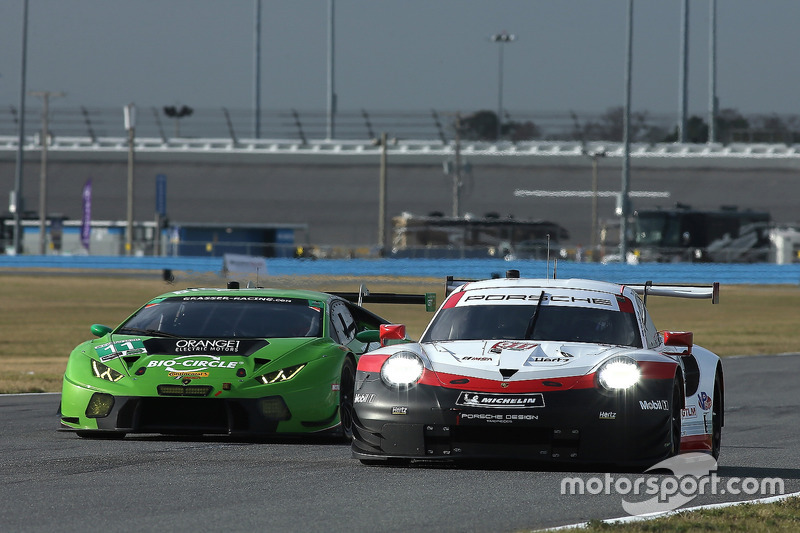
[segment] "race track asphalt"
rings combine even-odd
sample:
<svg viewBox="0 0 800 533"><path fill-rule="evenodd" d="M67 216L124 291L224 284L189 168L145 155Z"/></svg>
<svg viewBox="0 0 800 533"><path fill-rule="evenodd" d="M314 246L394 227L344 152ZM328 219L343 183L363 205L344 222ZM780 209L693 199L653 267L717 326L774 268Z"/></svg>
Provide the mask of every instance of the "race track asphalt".
<svg viewBox="0 0 800 533"><path fill-rule="evenodd" d="M461 467L416 465L409 468L366 467L350 457L349 446L331 441L276 440L265 442L232 441L222 438L196 438L128 437L121 441L88 440L57 430L59 394L0 395L0 523L3 531L91 531L118 532L137 530L191 531L245 531L368 532L379 531L496 532L534 529L582 522L589 519L625 517L620 494L561 495L561 481L566 477L603 478L604 473L483 465ZM800 425L800 399L794 383L800 363L800 355L725 358L727 416L718 474L724 485L733 478L781 478L785 493L800 491L800 445L797 438ZM742 500L763 495L723 494L698 496L687 505ZM623 476L634 479L643 473L611 473L614 479Z"/></svg>

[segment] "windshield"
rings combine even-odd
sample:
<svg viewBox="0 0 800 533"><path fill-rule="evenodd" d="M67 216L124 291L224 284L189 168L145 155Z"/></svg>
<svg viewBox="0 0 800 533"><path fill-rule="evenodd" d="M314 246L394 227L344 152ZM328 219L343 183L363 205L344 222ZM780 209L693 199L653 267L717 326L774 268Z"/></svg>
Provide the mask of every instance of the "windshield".
<svg viewBox="0 0 800 533"><path fill-rule="evenodd" d="M535 305L474 305L442 309L431 324L421 342L457 340L533 340L595 343L638 347L642 346L635 314L612 310L569 306L543 305L538 310L538 315L528 336L526 332L537 310Z"/></svg>
<svg viewBox="0 0 800 533"><path fill-rule="evenodd" d="M228 337L265 338L316 337L322 336L322 303L301 299L283 298L182 296L151 303L141 309L118 328L117 333L143 334L155 336L169 336L195 338L224 338Z"/></svg>
<svg viewBox="0 0 800 533"><path fill-rule="evenodd" d="M635 220L635 236L634 240L637 245L644 246L649 246L676 247L680 245L680 231L677 218L668 216L664 213L640 213Z"/></svg>

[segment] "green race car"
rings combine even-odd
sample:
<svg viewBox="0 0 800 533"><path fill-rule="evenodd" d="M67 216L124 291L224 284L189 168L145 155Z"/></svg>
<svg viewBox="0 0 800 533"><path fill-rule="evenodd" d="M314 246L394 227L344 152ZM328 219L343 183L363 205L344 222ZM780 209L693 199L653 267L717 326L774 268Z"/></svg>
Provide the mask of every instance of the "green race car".
<svg viewBox="0 0 800 533"><path fill-rule="evenodd" d="M304 290L241 288L233 281L226 289L214 288L177 290L152 299L116 328L95 324L90 329L97 338L80 344L71 352L63 380L60 412L62 429L75 430L80 437L122 438L127 433L260 435L283 434L337 434L351 438L355 367L361 354L378 347L378 329L388 321L362 307L362 303L425 303L431 311L435 305L435 295L370 294L363 288L357 293L327 293Z"/></svg>

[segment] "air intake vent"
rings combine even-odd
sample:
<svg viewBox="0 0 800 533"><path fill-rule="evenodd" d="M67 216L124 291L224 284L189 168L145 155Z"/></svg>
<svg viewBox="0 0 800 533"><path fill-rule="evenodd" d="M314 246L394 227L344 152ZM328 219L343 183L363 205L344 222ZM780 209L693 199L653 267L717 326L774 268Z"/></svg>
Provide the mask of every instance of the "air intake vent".
<svg viewBox="0 0 800 533"><path fill-rule="evenodd" d="M504 379L507 379L511 377L515 374L517 373L518 369L500 369L500 372Z"/></svg>
<svg viewBox="0 0 800 533"><path fill-rule="evenodd" d="M213 389L211 386L202 386L196 385L192 386L170 385L159 385L157 389L159 396L183 396L204 397L209 395Z"/></svg>

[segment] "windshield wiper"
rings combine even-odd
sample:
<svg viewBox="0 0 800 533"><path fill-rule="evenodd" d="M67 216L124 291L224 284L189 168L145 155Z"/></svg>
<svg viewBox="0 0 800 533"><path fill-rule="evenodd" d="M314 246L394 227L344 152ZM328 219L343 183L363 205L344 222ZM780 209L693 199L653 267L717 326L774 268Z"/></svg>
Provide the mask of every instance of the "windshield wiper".
<svg viewBox="0 0 800 533"><path fill-rule="evenodd" d="M115 332L117 334L138 334L150 336L155 336L177 338L182 338L182 336L174 334L152 329L144 329L138 328L124 327Z"/></svg>
<svg viewBox="0 0 800 533"><path fill-rule="evenodd" d="M535 325L538 319L541 306L545 295L544 289L541 293L535 309L533 314L530 319L527 327L525 332L524 339L531 339L534 331Z"/></svg>

